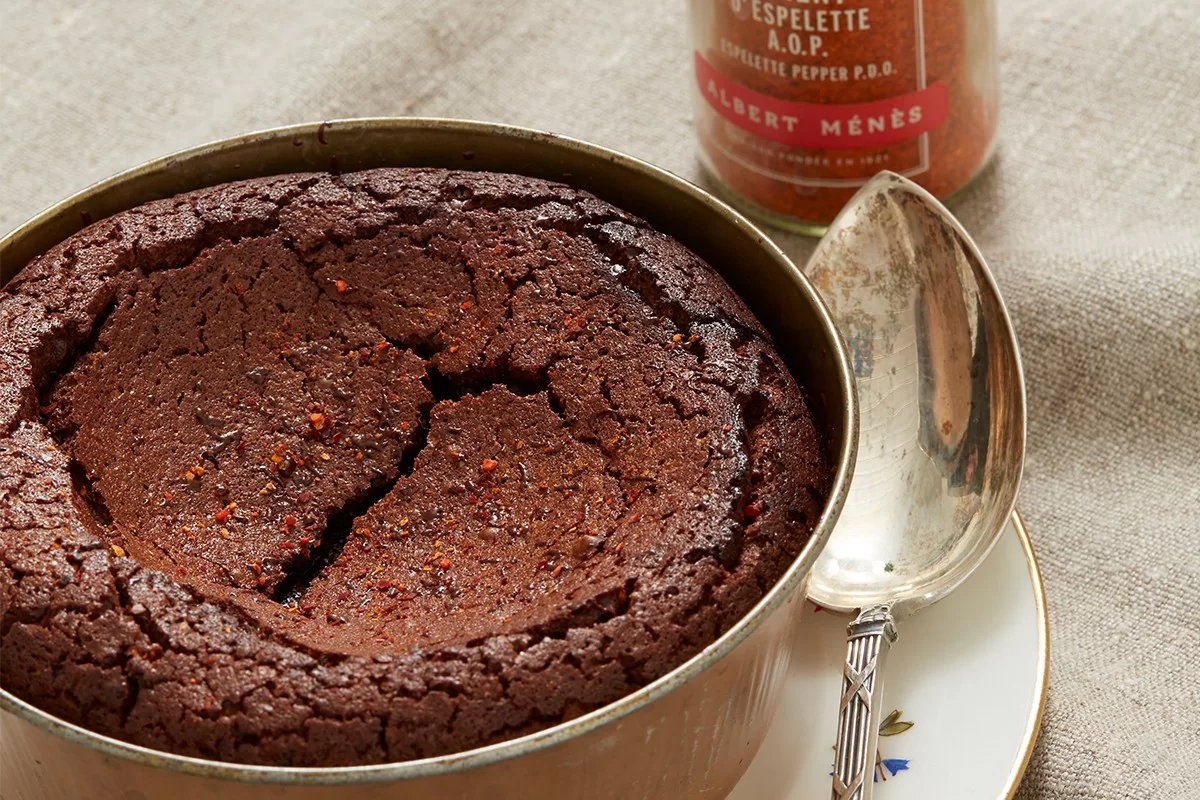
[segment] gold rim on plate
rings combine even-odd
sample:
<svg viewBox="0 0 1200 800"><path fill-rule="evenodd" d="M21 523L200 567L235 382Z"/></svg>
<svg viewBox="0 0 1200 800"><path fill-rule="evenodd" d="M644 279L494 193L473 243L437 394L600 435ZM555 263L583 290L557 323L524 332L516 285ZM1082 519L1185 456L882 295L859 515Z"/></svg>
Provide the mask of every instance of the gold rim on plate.
<svg viewBox="0 0 1200 800"><path fill-rule="evenodd" d="M1048 609L1042 575L1026 526L1019 512L1014 509L1011 518L1025 555L1033 588L1037 615L1039 661L1036 688L1037 701L1029 716L1018 760L1010 773L1003 797L1007 800L1014 798L1028 767L1038 736L1048 693L1050 646Z"/></svg>

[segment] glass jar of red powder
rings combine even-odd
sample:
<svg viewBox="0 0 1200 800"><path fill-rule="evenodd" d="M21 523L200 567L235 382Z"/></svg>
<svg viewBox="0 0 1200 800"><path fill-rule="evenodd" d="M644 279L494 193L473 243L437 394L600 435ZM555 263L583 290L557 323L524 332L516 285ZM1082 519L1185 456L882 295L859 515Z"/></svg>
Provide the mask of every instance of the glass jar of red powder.
<svg viewBox="0 0 1200 800"><path fill-rule="evenodd" d="M944 199L966 186L985 166L994 149L998 110L998 67L994 0L690 0L695 84L695 117L702 163L736 204L768 222L807 233L820 233L862 184L882 169L905 175Z"/></svg>

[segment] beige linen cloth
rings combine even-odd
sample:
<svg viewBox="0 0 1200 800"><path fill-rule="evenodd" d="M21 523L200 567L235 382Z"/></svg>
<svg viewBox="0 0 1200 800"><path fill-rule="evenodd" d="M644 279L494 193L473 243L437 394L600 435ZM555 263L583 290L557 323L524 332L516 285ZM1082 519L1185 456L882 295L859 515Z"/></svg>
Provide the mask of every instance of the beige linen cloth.
<svg viewBox="0 0 1200 800"><path fill-rule="evenodd" d="M1000 3L1004 107L997 162L956 209L989 260L1011 309L1024 354L1029 394L1029 458L1020 506L1030 528L1047 584L1052 632L1051 688L1040 738L1020 798L1200 798L1200 239L1200 0L1010 0ZM684 4L678 0L434 0L118 2L6 1L0 7L0 175L0 232L95 180L178 148L277 124L346 116L423 115L477 118L554 130L628 152L689 177L696 177L689 109L690 68ZM801 264L813 245L807 239L778 237Z"/></svg>

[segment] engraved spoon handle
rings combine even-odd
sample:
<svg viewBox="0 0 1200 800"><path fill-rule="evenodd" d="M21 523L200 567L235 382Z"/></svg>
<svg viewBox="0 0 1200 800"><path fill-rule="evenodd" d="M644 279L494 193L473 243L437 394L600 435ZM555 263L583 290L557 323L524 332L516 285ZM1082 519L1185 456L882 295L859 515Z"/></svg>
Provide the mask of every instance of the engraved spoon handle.
<svg viewBox="0 0 1200 800"><path fill-rule="evenodd" d="M883 670L890 647L896 638L891 603L865 608L847 628L848 639L838 720L838 733L833 775L832 800L869 800L872 790L883 695Z"/></svg>

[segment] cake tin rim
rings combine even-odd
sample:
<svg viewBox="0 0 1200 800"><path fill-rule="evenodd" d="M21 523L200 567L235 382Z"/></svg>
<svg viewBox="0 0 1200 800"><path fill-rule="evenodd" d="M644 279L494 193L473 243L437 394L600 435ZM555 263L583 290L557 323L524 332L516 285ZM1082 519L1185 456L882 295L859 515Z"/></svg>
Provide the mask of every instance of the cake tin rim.
<svg viewBox="0 0 1200 800"><path fill-rule="evenodd" d="M427 778L511 760L588 733L650 705L722 660L798 591L829 536L845 499L854 465L858 438L857 395L847 349L822 298L798 266L751 221L705 189L668 171L621 152L551 132L496 123L433 117L373 117L328 120L276 127L206 143L150 160L96 183L40 212L0 239L0 258L17 242L66 211L83 205L88 199L132 179L166 171L177 163L197 160L258 143L278 142L286 148L302 137L321 137L324 130L398 131L428 129L506 137L550 149L561 148L588 157L616 163L647 181L656 182L703 204L766 251L770 258L804 292L831 349L840 380L840 424L844 432L841 450L829 455L835 463L834 479L820 517L803 549L764 596L727 631L698 653L651 683L601 708L543 730L471 750L409 761L338 767L287 767L225 762L180 755L122 741L60 719L0 688L0 708L44 731L110 756L197 776L252 783L303 785L354 784Z"/></svg>

